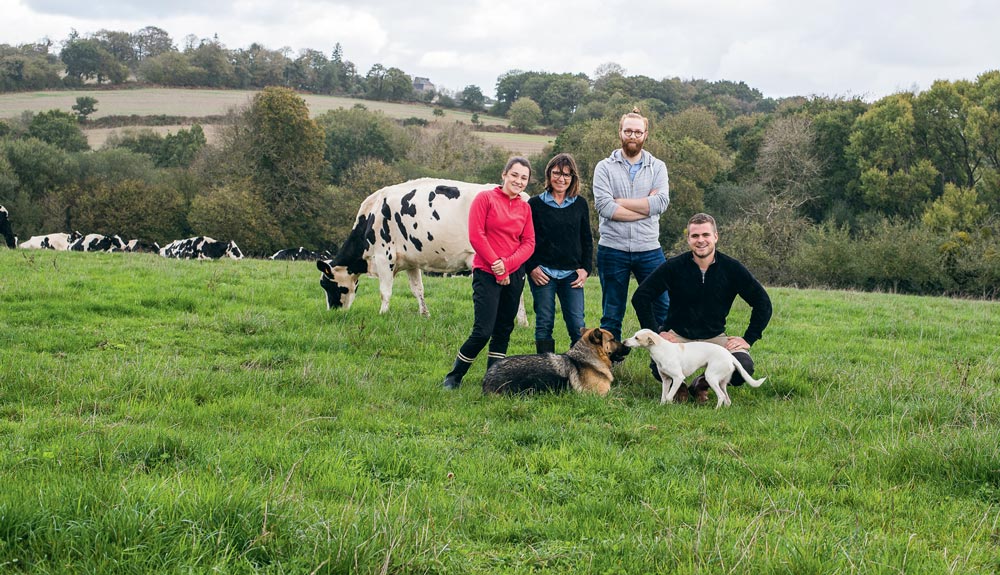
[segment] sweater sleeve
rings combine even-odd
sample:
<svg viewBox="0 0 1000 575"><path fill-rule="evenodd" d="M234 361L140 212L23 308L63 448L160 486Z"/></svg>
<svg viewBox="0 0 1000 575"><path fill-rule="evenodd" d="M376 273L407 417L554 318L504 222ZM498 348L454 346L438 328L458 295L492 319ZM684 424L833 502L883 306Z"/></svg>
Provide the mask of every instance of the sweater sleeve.
<svg viewBox="0 0 1000 575"><path fill-rule="evenodd" d="M634 293L631 301L639 321L641 328L657 331L667 331L672 328L666 324L662 326L657 325L653 309L653 304L656 298L669 289L669 276L668 265L665 261L645 279L638 287Z"/></svg>
<svg viewBox="0 0 1000 575"><path fill-rule="evenodd" d="M505 277L522 266L530 257L533 254L535 246L535 235L532 214L530 209L525 210L526 215L520 238L520 243L514 252L509 256L503 259L506 269L506 274L498 279Z"/></svg>
<svg viewBox="0 0 1000 575"><path fill-rule="evenodd" d="M594 196L595 208L601 217L610 220L613 216L618 207L614 200L612 192L609 170L609 162L601 161L596 165L592 185L592 189Z"/></svg>
<svg viewBox="0 0 1000 575"><path fill-rule="evenodd" d="M537 216L537 211L535 203L537 196L531 198L528 203L531 210L532 222L532 228L535 236L536 246L539 238L544 232L543 230L539 230L534 227L536 222L538 221ZM537 251L533 250L532 255L525 261L525 271L528 273L540 264L537 260Z"/></svg>
<svg viewBox="0 0 1000 575"><path fill-rule="evenodd" d="M669 204L669 182L667 169L665 164L662 160L658 160L654 163L653 170L653 181L651 186L651 190L657 190L657 194L648 197L649 211L649 216L657 216L665 212Z"/></svg>
<svg viewBox="0 0 1000 575"><path fill-rule="evenodd" d="M488 240L486 233L486 221L490 206L488 198L486 193L480 193L473 201L470 207L468 223L468 231L470 244L475 252L486 261L491 264L499 258Z"/></svg>
<svg viewBox="0 0 1000 575"><path fill-rule="evenodd" d="M748 326L743 337L750 346L762 338L762 333L768 324L772 314L772 305L769 297L763 286L744 266L742 269L747 279L742 283L743 287L739 292L740 297L751 306L751 314Z"/></svg>
<svg viewBox="0 0 1000 575"><path fill-rule="evenodd" d="M590 220L588 204L584 198L580 197L577 201L581 203L580 211L581 215L580 229L581 255L581 267L587 272L588 276L592 275L593 255L593 237Z"/></svg>

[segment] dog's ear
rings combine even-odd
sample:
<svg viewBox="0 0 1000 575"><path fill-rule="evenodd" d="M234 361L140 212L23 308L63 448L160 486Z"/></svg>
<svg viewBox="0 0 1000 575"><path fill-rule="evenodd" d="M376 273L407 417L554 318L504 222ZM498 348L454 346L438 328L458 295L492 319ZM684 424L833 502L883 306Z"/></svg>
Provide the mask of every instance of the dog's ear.
<svg viewBox="0 0 1000 575"><path fill-rule="evenodd" d="M652 346L656 344L655 339L652 335L648 333L644 333L642 336L642 340L643 340L646 346Z"/></svg>
<svg viewBox="0 0 1000 575"><path fill-rule="evenodd" d="M584 326L582 326L579 331L579 333L581 336L585 334L587 332L588 328Z"/></svg>
<svg viewBox="0 0 1000 575"><path fill-rule="evenodd" d="M596 345L600 345L603 340L603 335L601 329L592 329L589 335L590 342Z"/></svg>

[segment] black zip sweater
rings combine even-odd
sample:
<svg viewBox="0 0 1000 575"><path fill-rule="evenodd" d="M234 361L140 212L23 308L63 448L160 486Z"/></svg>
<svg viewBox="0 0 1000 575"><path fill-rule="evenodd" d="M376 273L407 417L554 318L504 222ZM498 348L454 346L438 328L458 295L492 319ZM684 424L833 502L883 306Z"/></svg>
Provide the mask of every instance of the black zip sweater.
<svg viewBox="0 0 1000 575"><path fill-rule="evenodd" d="M557 270L572 270L583 269L591 276L593 252L593 239L590 225L589 208L585 199L579 195L571 205L561 208L556 208L546 204L539 196L534 196L527 201L531 209L535 235L535 250L524 266L527 273L540 265Z"/></svg>
<svg viewBox="0 0 1000 575"><path fill-rule="evenodd" d="M631 300L642 328L664 331L672 330L685 338L695 340L708 339L726 332L726 320L737 294L752 307L751 316L743 338L751 345L761 338L772 314L771 301L763 286L738 260L717 251L715 259L703 275L690 251L669 259L660 266L638 287ZM652 301L664 291L668 291L670 300L666 322L657 327L652 310Z"/></svg>

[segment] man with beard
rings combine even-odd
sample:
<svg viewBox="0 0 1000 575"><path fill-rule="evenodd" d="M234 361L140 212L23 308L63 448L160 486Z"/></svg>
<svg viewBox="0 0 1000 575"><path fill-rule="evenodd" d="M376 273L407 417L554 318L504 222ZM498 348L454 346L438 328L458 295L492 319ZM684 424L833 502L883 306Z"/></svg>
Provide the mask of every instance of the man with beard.
<svg viewBox="0 0 1000 575"><path fill-rule="evenodd" d="M640 284L666 260L659 243L659 216L667 209L669 202L667 169L665 163L642 149L649 133L647 120L637 108L621 117L619 135L622 146L596 165L592 184L596 209L599 215L599 239L597 253L597 263L602 292L603 314L600 327L611 332L617 340L621 341L621 328L627 305L629 284L632 274ZM653 301L653 312L658 326L666 319L669 297L664 291Z"/></svg>
<svg viewBox="0 0 1000 575"><path fill-rule="evenodd" d="M642 328L655 330L665 339L674 343L705 341L726 347L750 375L754 373L754 363L749 353L751 345L760 339L772 316L772 304L763 286L738 260L717 251L718 233L714 217L701 213L692 216L687 227L687 243L691 250L669 259L640 284L631 300ZM749 323L742 337L725 335L727 318L737 294L752 308ZM652 303L661 293L669 293L671 305L666 321L653 318ZM698 403L708 401L709 385L702 374L691 385ZM682 383L674 401L684 402L690 393ZM735 372L729 385L738 386L744 382L740 372ZM655 379L661 379L654 363L651 367Z"/></svg>

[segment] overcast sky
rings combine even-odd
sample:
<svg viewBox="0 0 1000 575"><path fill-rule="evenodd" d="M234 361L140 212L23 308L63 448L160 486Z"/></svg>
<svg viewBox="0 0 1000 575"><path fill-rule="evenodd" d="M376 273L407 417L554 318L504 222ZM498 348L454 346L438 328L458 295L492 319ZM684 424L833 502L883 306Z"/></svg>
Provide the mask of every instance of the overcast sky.
<svg viewBox="0 0 1000 575"><path fill-rule="evenodd" d="M497 77L510 70L581 73L592 77L597 66L614 61L630 75L742 81L772 98L800 95L857 96L872 101L894 92L927 89L934 80L974 80L982 72L1000 67L1000 5L996 0L838 0L813 3L801 0L651 0L647 2L623 2L619 0L353 0L181 0L155 1L95 0L0 0L0 44L14 45L50 39L58 46L74 29L84 37L101 29L134 32L148 25L163 28L181 49L187 36L218 39L229 49L245 48L255 41L270 49L291 48L293 56L306 47L330 54L335 43L340 41L344 55L363 75L375 64L398 67L411 76L422 76L453 91L474 83L493 98Z"/></svg>

